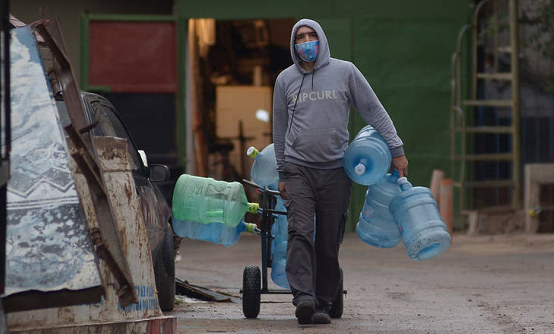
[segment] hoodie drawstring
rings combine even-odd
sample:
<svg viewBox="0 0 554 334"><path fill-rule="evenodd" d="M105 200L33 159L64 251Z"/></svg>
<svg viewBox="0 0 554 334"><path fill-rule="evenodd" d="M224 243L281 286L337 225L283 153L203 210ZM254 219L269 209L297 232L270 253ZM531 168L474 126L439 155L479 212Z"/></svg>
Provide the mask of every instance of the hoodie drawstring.
<svg viewBox="0 0 554 334"><path fill-rule="evenodd" d="M313 92L314 86L314 81L315 73L315 69L313 69L312 72L312 86L311 88Z"/></svg>
<svg viewBox="0 0 554 334"><path fill-rule="evenodd" d="M306 74L303 74L303 75L300 87L296 95L296 98L292 113L291 120L289 123L289 127L287 131L288 132L290 131L292 124L294 120L294 116L296 107L300 96L299 95L301 91ZM312 88L313 86L313 79L312 81Z"/></svg>

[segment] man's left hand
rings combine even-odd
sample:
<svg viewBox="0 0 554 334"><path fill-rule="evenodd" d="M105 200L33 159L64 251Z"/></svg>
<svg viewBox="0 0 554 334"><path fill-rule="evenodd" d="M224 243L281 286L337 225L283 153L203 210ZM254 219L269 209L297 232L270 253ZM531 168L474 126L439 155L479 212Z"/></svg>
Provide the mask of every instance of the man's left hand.
<svg viewBox="0 0 554 334"><path fill-rule="evenodd" d="M395 167L398 171L399 177L403 177L408 175L408 161L405 155L404 155L392 158L392 161L391 172Z"/></svg>

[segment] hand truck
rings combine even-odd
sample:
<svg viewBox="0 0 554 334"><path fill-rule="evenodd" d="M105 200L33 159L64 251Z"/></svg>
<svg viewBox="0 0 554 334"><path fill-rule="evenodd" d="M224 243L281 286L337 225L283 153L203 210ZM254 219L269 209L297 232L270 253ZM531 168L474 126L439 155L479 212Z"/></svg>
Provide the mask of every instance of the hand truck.
<svg viewBox="0 0 554 334"><path fill-rule="evenodd" d="M286 212L275 210L276 202L276 198L281 194L277 191L273 190L258 185L251 181L243 179L245 184L255 187L262 195L262 200L259 209L261 216L260 230L259 232L261 239L261 251L262 269L255 265L246 266L243 272L243 279L241 292L242 296L242 305L243 313L246 318L255 318L260 314L261 294L289 294L292 292L287 289L268 289L268 267L270 268L272 264L271 243L274 237L270 232L275 219L275 215L286 215ZM340 273L339 290L335 299L333 302L329 313L332 318L341 318L343 311L343 299L346 292L343 288L343 272L341 267Z"/></svg>

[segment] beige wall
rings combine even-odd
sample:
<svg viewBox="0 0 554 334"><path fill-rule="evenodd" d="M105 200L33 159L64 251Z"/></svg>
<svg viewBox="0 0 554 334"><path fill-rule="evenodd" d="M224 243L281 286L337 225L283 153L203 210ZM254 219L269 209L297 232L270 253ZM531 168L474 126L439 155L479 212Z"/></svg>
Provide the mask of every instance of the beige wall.
<svg viewBox="0 0 554 334"><path fill-rule="evenodd" d="M11 13L22 21L28 24L42 18L44 12L44 17L53 20L58 18L63 32L68 54L74 69L77 80L80 80L80 24L82 16L86 13L95 14L130 14L153 15L171 15L173 12L173 0L153 0L143 1L121 0L75 0L71 1L57 0L11 0L10 5Z"/></svg>

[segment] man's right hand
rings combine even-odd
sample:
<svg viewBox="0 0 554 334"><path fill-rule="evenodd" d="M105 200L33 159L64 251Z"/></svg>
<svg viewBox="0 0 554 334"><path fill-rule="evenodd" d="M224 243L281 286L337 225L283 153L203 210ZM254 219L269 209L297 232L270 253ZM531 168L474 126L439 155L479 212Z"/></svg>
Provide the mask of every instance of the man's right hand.
<svg viewBox="0 0 554 334"><path fill-rule="evenodd" d="M285 184L285 182L284 181L280 181L278 184L278 191L280 192L280 196L285 200L289 199L287 197L286 191Z"/></svg>
<svg viewBox="0 0 554 334"><path fill-rule="evenodd" d="M408 161L405 155L404 155L392 158L392 165L390 169L390 173L395 167L397 170L400 178L401 177L407 177L408 173Z"/></svg>

